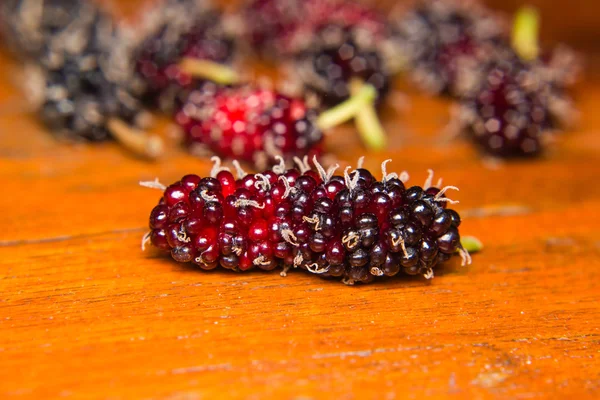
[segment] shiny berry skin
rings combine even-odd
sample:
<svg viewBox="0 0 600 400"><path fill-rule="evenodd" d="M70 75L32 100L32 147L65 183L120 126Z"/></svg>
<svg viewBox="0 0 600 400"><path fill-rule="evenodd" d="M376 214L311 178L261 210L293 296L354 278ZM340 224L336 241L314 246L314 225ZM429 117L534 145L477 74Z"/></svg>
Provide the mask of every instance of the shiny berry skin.
<svg viewBox="0 0 600 400"><path fill-rule="evenodd" d="M434 216L434 210L424 201L418 201L412 204L412 213L419 222L421 222L422 226L427 227L431 224Z"/></svg>
<svg viewBox="0 0 600 400"><path fill-rule="evenodd" d="M151 234L150 241L151 239L151 244L157 248L163 250L170 250L170 246L167 240L166 235L166 231L163 229L153 229Z"/></svg>
<svg viewBox="0 0 600 400"><path fill-rule="evenodd" d="M446 210L446 212L450 217L452 226L456 227L457 228L460 226L461 222L461 218L459 214L456 211L452 210Z"/></svg>
<svg viewBox="0 0 600 400"><path fill-rule="evenodd" d="M427 261L431 260L437 255L438 249L435 240L425 239L420 242L420 246L419 253L421 259Z"/></svg>
<svg viewBox="0 0 600 400"><path fill-rule="evenodd" d="M152 212L150 216L150 229L161 229L165 227L168 221L168 216L169 208L165 205L160 205L155 207Z"/></svg>
<svg viewBox="0 0 600 400"><path fill-rule="evenodd" d="M378 266L385 263L387 258L388 250L384 243L381 242L374 245L370 250L369 254L371 266Z"/></svg>
<svg viewBox="0 0 600 400"><path fill-rule="evenodd" d="M341 278L346 283L366 283L400 274L432 276L432 270L458 251L462 251L458 229L461 217L454 211L443 207L446 203L435 197L440 191L413 186L406 190L401 181L377 181L369 171L357 171L359 178L355 186L347 187L345 182L352 182L350 176L327 178L314 171L288 170L281 174L268 170L258 174L249 174L235 180L229 171L215 169L216 178L188 175L167 188L160 202L151 212L149 241L156 247L169 252L177 262L191 262L208 271L218 266L236 271L259 270L270 271L278 267L296 267L321 276ZM281 184L280 176L288 178L294 183L288 188ZM392 191L400 206L393 208Z"/></svg>
<svg viewBox="0 0 600 400"><path fill-rule="evenodd" d="M406 268L409 268L417 265L419 261L419 257L418 252L413 248L408 246L406 254L401 254L400 257L400 261L402 266Z"/></svg>
<svg viewBox="0 0 600 400"><path fill-rule="evenodd" d="M186 189L179 183L177 183L167 188L164 194L164 199L167 206L171 207L173 206L181 201L186 201L188 196Z"/></svg>
<svg viewBox="0 0 600 400"><path fill-rule="evenodd" d="M182 247L177 247L172 249L171 251L171 255L175 261L184 263L191 262L194 258L193 254L193 250L191 246L180 246Z"/></svg>
<svg viewBox="0 0 600 400"><path fill-rule="evenodd" d="M258 242L266 240L268 235L268 230L267 223L264 219L260 219L253 222L249 229L248 236L251 241Z"/></svg>
<svg viewBox="0 0 600 400"><path fill-rule="evenodd" d="M349 264L354 267L362 267L366 265L369 261L369 257L367 252L364 250L359 248L359 249L349 254L348 260Z"/></svg>
<svg viewBox="0 0 600 400"><path fill-rule="evenodd" d="M454 210L448 210L446 211L440 211L434 218L430 226L430 231L434 237L440 236L445 232L446 232L453 222L452 217L450 211L458 216Z"/></svg>
<svg viewBox="0 0 600 400"><path fill-rule="evenodd" d="M450 228L449 230L437 239L437 244L440 251L447 254L451 254L456 251L460 242L460 237L456 228Z"/></svg>
<svg viewBox="0 0 600 400"><path fill-rule="evenodd" d="M328 245L326 253L327 260L331 265L335 265L342 264L345 258L345 250L341 240L331 241Z"/></svg>
<svg viewBox="0 0 600 400"><path fill-rule="evenodd" d="M423 190L421 187L417 186L413 186L406 190L404 197L406 199L407 203L412 203L419 200L423 197Z"/></svg>

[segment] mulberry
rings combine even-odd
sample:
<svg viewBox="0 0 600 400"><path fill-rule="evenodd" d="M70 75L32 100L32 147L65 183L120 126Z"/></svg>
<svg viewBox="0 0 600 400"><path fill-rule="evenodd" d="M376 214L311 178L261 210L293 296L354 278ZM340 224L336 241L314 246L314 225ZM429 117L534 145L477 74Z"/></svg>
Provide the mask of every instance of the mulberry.
<svg viewBox="0 0 600 400"><path fill-rule="evenodd" d="M259 169L264 169L273 164L278 157L283 157L289 164L294 157L318 155L322 149L323 136L322 132L355 116L358 111L372 103L377 95L375 89L369 85L364 85L353 98L319 115L301 99L285 96L275 91L257 88L247 85L232 87L216 87L208 88L205 83L199 90L192 91L183 105L175 115L175 121L184 131L187 145L193 150L206 149L224 158L236 159L253 164ZM379 126L375 123L375 129L370 129L377 135Z"/></svg>
<svg viewBox="0 0 600 400"><path fill-rule="evenodd" d="M30 61L27 87L31 100L37 108L40 119L55 135L72 140L101 141L111 138L116 138L129 149L143 156L154 157L161 153L162 143L158 137L148 136L135 129L146 125L149 116L131 94L127 79L116 66L110 50L117 39L115 28L109 16L84 1L74 14L67 6L73 2L50 1L43 4L40 20L42 24L35 29L27 24L27 29L53 36L46 39L38 59ZM56 13L61 16L65 13L72 18L70 22L60 20L60 27L44 30L44 23Z"/></svg>
<svg viewBox="0 0 600 400"><path fill-rule="evenodd" d="M464 264L470 263L470 255L461 247L459 234L460 216L445 206L454 202L445 196L447 189L457 189L450 186L441 189L431 186L432 173L425 186L406 187L396 173L387 174L385 161L382 166L383 178L379 182L363 167L351 172L348 166L342 176L335 175L336 165L327 171L313 159L317 171L311 169L306 159L297 161L299 169L285 169L283 164L259 174L245 174L237 164L238 180L216 160L211 176L206 178L190 174L166 188L157 182L142 182L142 185L161 189L165 193L150 215L150 232L144 237L142 247L148 242L171 255L177 262L191 262L206 270L220 267L238 271L254 269L272 270L280 266L286 271L290 268L300 268L323 277L341 278L345 283L370 282L379 277L396 275L400 273L411 275L423 274L427 278L433 277L433 269L459 251Z"/></svg>
<svg viewBox="0 0 600 400"><path fill-rule="evenodd" d="M472 78L472 88L466 92L460 102L458 118L462 130L467 131L475 142L485 153L495 156L503 157L539 155L542 151L546 137L570 118L573 107L562 91L557 89L551 81L547 80L535 64L518 62L511 60L497 60L468 73L476 75Z"/></svg>

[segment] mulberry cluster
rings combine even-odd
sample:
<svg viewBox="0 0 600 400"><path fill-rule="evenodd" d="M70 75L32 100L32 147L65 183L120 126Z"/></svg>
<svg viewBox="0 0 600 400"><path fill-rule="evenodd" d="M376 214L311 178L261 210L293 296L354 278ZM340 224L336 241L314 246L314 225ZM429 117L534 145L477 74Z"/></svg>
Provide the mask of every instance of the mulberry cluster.
<svg viewBox="0 0 600 400"><path fill-rule="evenodd" d="M459 231L460 219L458 214L446 206L455 202L444 196L447 190L456 188L449 186L440 189L431 186L431 174L425 186L406 187L401 175L387 173L385 161L382 166L383 178L378 182L368 170L359 168L351 172L349 166L342 176L335 174L336 166L326 171L314 158L315 172L305 161L297 160L299 169L286 169L283 164L259 174L246 174L237 163L238 180L217 161L209 179L189 174L167 188L154 181L141 184L164 190L164 194L150 216L150 232L144 237L143 246L148 241L161 250L168 251L176 261L193 263L206 270L220 267L238 271L254 269L272 270L280 266L286 271L291 268L300 268L323 277L341 278L347 284L371 282L379 277L401 274L432 276L434 269L458 251L463 259L463 264L470 262L469 254L461 248Z"/></svg>
<svg viewBox="0 0 600 400"><path fill-rule="evenodd" d="M350 80L355 79L372 84L379 92L381 99L386 94L389 83L390 54L395 53L386 45L391 45L389 25L384 17L375 10L353 1L317 0L302 1L292 0L279 0L271 1L255 0L248 3L243 12L246 28L246 35L255 50L260 54L267 54L269 58L288 59L292 66L290 80L294 81L309 94L315 94L324 106L331 107L347 99L350 95Z"/></svg>

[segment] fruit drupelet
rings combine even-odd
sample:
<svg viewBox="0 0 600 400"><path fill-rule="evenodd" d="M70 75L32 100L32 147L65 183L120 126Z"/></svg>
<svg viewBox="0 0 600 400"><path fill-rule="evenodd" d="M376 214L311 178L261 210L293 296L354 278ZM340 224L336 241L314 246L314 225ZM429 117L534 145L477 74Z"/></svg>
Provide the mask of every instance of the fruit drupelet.
<svg viewBox="0 0 600 400"><path fill-rule="evenodd" d="M148 242L159 249L169 252L177 262L192 262L206 271L221 267L235 271L284 269L299 268L322 277L340 278L347 284L371 282L380 277L402 274L432 277L435 269L458 251L465 264L470 262L470 255L461 246L459 233L460 219L458 213L446 207L455 202L445 196L447 189L457 189L449 186L440 189L431 185L432 173L424 186L406 187L404 177L386 171L387 160L382 166L383 178L379 181L367 170L360 167L350 173L350 166L340 175L335 175L337 165L326 171L314 158L315 172L306 159L297 161L298 169L286 169L283 163L262 173L248 175L235 163L238 179L216 159L211 177L202 178L196 175L187 175L167 188L157 182L142 182L142 185L164 190L164 194L150 216L150 231L144 238L142 248Z"/></svg>

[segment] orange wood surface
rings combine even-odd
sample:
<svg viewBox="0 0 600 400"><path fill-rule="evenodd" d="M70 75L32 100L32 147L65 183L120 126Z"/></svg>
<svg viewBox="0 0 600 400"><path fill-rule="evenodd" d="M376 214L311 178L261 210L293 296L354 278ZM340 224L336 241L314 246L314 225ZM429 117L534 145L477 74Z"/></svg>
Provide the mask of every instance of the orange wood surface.
<svg viewBox="0 0 600 400"><path fill-rule="evenodd" d="M460 233L481 238L486 248L473 256L473 265L463 269L455 259L431 280L401 278L351 287L292 270L285 279L274 273L204 272L178 264L154 250L140 251L141 236L147 231L147 218L161 193L137 186L140 180L174 181L187 173L208 174L210 163L188 155L169 140L170 125L161 119L155 128L172 146L158 164L136 160L113 144L71 146L56 142L30 114L18 86L16 66L0 54L0 353L0 398L130 398L209 399L223 398L342 399L364 398L383 399L434 397L479 398L598 398L600 394L600 210L600 113L600 79L590 73L573 93L582 116L578 127L559 136L551 151L539 160L495 164L486 162L463 140L440 144L439 132L448 119L449 102L425 96L399 79L395 88L411 100L408 106L398 94L381 116L392 138L389 150L381 153L364 153L351 126L336 129L328 138L330 150L342 161L352 163L361 155L366 155L366 166L377 171L382 160L393 158L392 169L410 171L412 182L422 184L429 168L462 191L453 196L461 202L456 208L465 216Z"/></svg>

